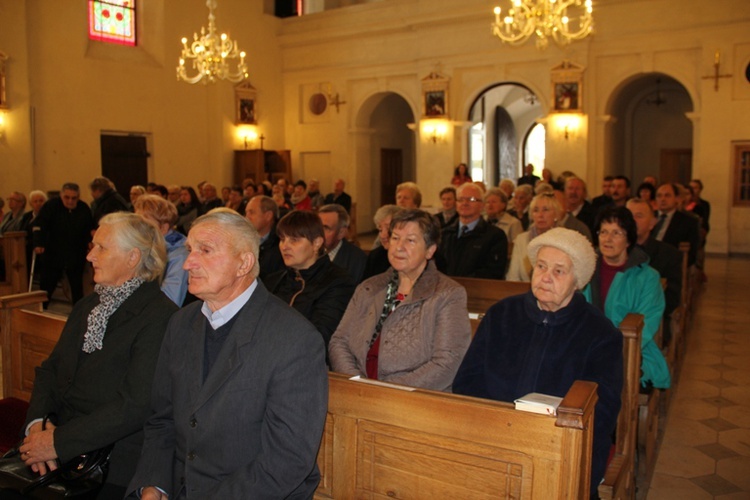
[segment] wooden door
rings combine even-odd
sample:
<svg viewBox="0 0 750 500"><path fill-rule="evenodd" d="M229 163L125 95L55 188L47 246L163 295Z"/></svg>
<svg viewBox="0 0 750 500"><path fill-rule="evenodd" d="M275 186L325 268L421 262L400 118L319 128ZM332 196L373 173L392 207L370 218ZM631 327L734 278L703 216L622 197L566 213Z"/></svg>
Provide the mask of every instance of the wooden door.
<svg viewBox="0 0 750 500"><path fill-rule="evenodd" d="M398 149L387 149L383 148L381 151L381 194L380 205L391 204L395 204L395 193L397 185L403 182L403 171L402 150Z"/></svg>
<svg viewBox="0 0 750 500"><path fill-rule="evenodd" d="M100 139L101 151L102 175L110 179L115 185L119 193L128 199L130 187L134 185L146 185L148 181L148 159L150 154L147 150L146 137L131 135L106 135L102 134Z"/></svg>
<svg viewBox="0 0 750 500"><path fill-rule="evenodd" d="M688 185L691 179L692 169L692 149L661 149L659 180L661 182L676 182L684 185Z"/></svg>

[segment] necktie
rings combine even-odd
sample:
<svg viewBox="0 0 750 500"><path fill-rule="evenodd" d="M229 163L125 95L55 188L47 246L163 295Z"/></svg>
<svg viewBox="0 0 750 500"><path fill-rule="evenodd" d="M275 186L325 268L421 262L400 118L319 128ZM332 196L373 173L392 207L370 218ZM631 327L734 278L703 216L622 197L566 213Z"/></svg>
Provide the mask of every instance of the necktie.
<svg viewBox="0 0 750 500"><path fill-rule="evenodd" d="M659 234L664 225L667 216L664 212L660 216L658 221L652 231L653 237L658 240L662 240L659 236Z"/></svg>
<svg viewBox="0 0 750 500"><path fill-rule="evenodd" d="M461 227L459 238L462 238L468 234L469 230L468 226L465 225Z"/></svg>

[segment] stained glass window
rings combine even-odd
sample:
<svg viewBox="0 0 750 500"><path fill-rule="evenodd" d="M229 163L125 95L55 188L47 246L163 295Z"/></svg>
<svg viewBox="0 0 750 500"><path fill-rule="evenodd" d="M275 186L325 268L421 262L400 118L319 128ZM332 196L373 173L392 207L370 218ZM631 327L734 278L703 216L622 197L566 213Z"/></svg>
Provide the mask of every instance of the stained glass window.
<svg viewBox="0 0 750 500"><path fill-rule="evenodd" d="M89 0L89 38L93 40L132 46L136 45L135 6L135 0Z"/></svg>

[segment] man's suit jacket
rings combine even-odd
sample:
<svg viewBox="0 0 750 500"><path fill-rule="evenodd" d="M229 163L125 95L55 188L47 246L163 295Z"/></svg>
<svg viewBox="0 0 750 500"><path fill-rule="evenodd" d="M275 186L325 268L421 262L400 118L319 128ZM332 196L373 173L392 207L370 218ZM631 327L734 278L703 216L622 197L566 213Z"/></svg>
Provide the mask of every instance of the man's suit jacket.
<svg viewBox="0 0 750 500"><path fill-rule="evenodd" d="M595 233L594 227L597 211L595 207L587 201L585 201L581 209L575 217L580 221L584 223L589 229L592 235Z"/></svg>
<svg viewBox="0 0 750 500"><path fill-rule="evenodd" d="M276 233L275 224L271 229L267 239L260 244L258 262L259 260L260 276L262 280L267 278L271 274L285 269L285 267L279 247L279 238Z"/></svg>
<svg viewBox="0 0 750 500"><path fill-rule="evenodd" d="M342 240L342 244L333 261L333 263L348 271L355 284L359 284L362 280L364 273L367 260L367 256L362 250L346 240Z"/></svg>
<svg viewBox="0 0 750 500"><path fill-rule="evenodd" d="M350 195L343 191L338 197L335 193L329 193L325 198L325 204L336 204L340 205L346 209L347 213L351 213L352 200Z"/></svg>
<svg viewBox="0 0 750 500"><path fill-rule="evenodd" d="M202 302L193 303L180 310L170 322L157 366L152 400L153 414L144 427L145 439L142 456L128 492L132 493L142 486L157 486L166 491L170 499L187 498L258 499L311 498L319 481L316 459L327 411L328 382L323 340L312 324L289 306L270 294L259 281L257 288L239 312L207 378L203 381L204 346L207 321L201 312Z"/></svg>
<svg viewBox="0 0 750 500"><path fill-rule="evenodd" d="M680 303L682 284L682 256L680 252L671 245L655 240L652 236L641 246L649 256L649 265L658 271L661 278L667 279L667 287L665 291L665 316L670 315Z"/></svg>
<svg viewBox="0 0 750 500"><path fill-rule="evenodd" d="M442 235L436 262L440 271L450 276L469 277L492 279L504 279L507 262L508 242L504 231L480 218L474 230L459 238L458 233L460 225L458 221L443 229Z"/></svg>
<svg viewBox="0 0 750 500"><path fill-rule="evenodd" d="M55 448L61 461L68 461L78 455L115 443L111 456L107 482L125 488L132 477L139 457L143 438L142 426L150 414L149 406L153 376L162 341L170 317L178 307L162 293L157 282L145 282L109 317L102 349L89 354L81 352L89 313L100 302L97 294L90 294L77 303L69 316L59 340L49 357L36 371L36 377L27 415L27 423L53 412L58 415L60 424L54 433Z"/></svg>
<svg viewBox="0 0 750 500"><path fill-rule="evenodd" d="M688 265L690 266L695 263L697 251L700 245L699 220L691 215L689 215L677 210L673 215L662 240L663 242L671 245L678 249L681 242L686 242L690 243L690 250L688 254ZM652 236L656 237L656 233L652 230Z"/></svg>

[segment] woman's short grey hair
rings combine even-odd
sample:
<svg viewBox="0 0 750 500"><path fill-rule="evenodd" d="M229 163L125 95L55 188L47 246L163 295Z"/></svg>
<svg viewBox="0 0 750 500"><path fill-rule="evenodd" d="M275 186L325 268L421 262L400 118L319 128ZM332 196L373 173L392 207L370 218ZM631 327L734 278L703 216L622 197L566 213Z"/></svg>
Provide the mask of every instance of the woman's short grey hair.
<svg viewBox="0 0 750 500"><path fill-rule="evenodd" d="M390 217L391 217L401 210L401 207L392 204L388 204L381 207L377 210L373 218L373 220L376 226L379 226L381 222Z"/></svg>
<svg viewBox="0 0 750 500"><path fill-rule="evenodd" d="M206 214L196 219L191 226L191 231L202 224L210 223L220 225L232 235L232 239L229 243L233 245L234 249L239 252L250 252L254 255L256 262L251 271L252 277L257 278L260 270L259 261L259 252L260 238L259 234L250 221L243 217L234 210L224 207L220 207L211 210Z"/></svg>
<svg viewBox="0 0 750 500"><path fill-rule="evenodd" d="M402 209L392 216L389 232L392 233L395 228L400 228L410 222L416 223L421 231L427 248L439 244L441 233L440 226L436 218L424 211L419 209Z"/></svg>
<svg viewBox="0 0 750 500"><path fill-rule="evenodd" d="M156 221L160 225L167 224L171 229L178 220L178 214L176 206L172 203L158 195L150 194L143 194L137 198L133 205L134 210Z"/></svg>
<svg viewBox="0 0 750 500"><path fill-rule="evenodd" d="M29 194L29 201L32 198L36 196L42 196L45 201L48 199L47 194L40 190L32 190Z"/></svg>
<svg viewBox="0 0 750 500"><path fill-rule="evenodd" d="M485 195L484 200L486 201L488 197L493 195L498 197L503 203L508 204L508 199L506 193L502 189L498 187L494 187L488 189Z"/></svg>
<svg viewBox="0 0 750 500"><path fill-rule="evenodd" d="M541 194L546 193L550 193L554 191L554 189L552 185L546 182L538 182L534 189L534 194L538 195Z"/></svg>
<svg viewBox="0 0 750 500"><path fill-rule="evenodd" d="M533 196L533 187L527 184L523 184L518 186L517 186L514 191L514 195L516 192L523 192L529 195L529 196Z"/></svg>
<svg viewBox="0 0 750 500"><path fill-rule="evenodd" d="M396 186L396 194L403 190L408 190L412 191L414 201L418 208L421 206L422 198L421 190L416 183L412 182L404 182Z"/></svg>
<svg viewBox="0 0 750 500"><path fill-rule="evenodd" d="M156 227L141 216L130 212L115 212L104 216L99 222L99 226L112 226L114 238L117 245L122 251L138 250L140 254L140 259L135 271L135 276L147 281L157 281L163 276L167 261L165 240Z"/></svg>
<svg viewBox="0 0 750 500"><path fill-rule="evenodd" d="M529 209L532 213L541 200L545 200L555 211L557 218L561 217L562 213L562 207L556 198L553 191L549 193L544 193L536 195L532 200Z"/></svg>

